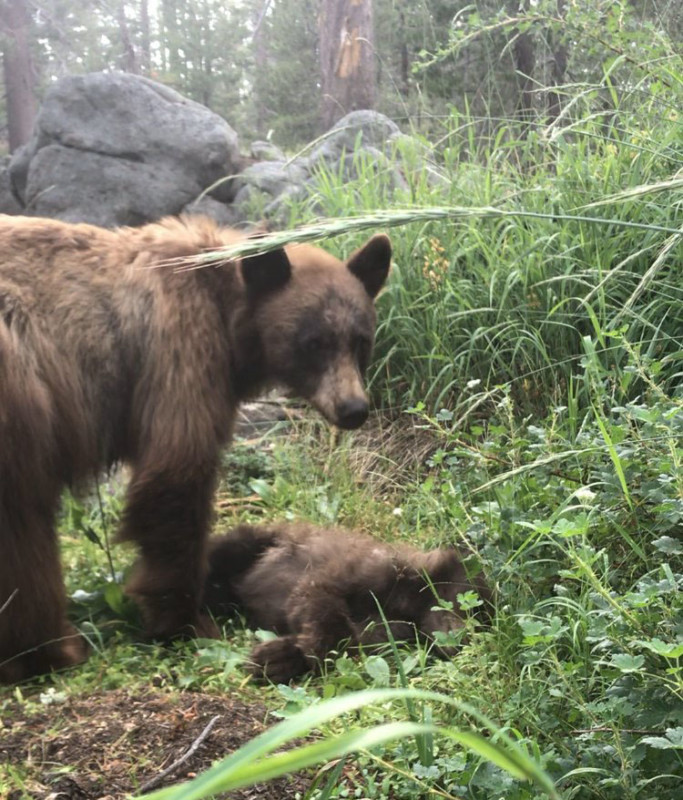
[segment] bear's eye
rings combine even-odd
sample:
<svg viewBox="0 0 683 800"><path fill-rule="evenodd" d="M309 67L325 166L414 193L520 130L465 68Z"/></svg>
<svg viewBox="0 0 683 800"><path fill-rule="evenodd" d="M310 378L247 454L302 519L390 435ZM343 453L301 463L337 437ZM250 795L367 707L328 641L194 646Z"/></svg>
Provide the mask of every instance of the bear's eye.
<svg viewBox="0 0 683 800"><path fill-rule="evenodd" d="M306 337L302 343L302 350L306 353L312 355L319 355L331 349L333 343L329 337L320 334Z"/></svg>

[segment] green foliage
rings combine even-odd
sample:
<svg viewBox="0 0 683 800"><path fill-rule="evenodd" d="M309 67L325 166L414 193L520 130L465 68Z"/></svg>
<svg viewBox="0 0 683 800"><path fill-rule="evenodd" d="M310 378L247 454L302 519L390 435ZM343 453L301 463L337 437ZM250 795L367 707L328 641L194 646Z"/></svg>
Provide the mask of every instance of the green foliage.
<svg viewBox="0 0 683 800"><path fill-rule="evenodd" d="M516 403L525 410L545 412L551 405L566 401L583 408L587 394L576 378L586 357L594 360L595 370L612 376L613 399L634 399L643 388L640 378L626 367L632 352L640 362L651 364L666 388L680 383L683 304L681 261L675 254L680 245L678 213L682 185L677 173L681 166L680 123L675 113L662 114L656 99L637 115L624 111L618 128L606 132L602 121L590 118L590 103L584 120L554 131L552 143L536 136L480 150L477 162L464 162L456 141L444 151L440 182L430 180L424 168L405 172L406 188L395 188L383 168L370 159L356 158L358 177L352 181L336 172L321 172L310 205L298 205L299 215L322 214L332 220L328 232L341 231L366 217L370 224L404 223L391 232L395 255L391 280L379 300L379 325L371 381L376 401L387 408L402 408L405 397L420 398L433 410L446 406L454 411L470 382L478 380L487 391L508 383ZM359 243L360 237L348 235L338 245L342 253ZM461 117L453 116L450 125L457 130ZM375 212L391 204L392 212Z"/></svg>
<svg viewBox="0 0 683 800"><path fill-rule="evenodd" d="M104 645L121 624L133 631L139 624L137 608L124 593L123 586L131 556L130 551L121 559L113 545L118 524L124 503L123 483L120 478L110 477L106 482L97 482L94 494L86 498L78 498L65 492L59 526L63 539L63 557L69 571L71 591L70 597L72 612L81 625L85 635L96 649Z"/></svg>
<svg viewBox="0 0 683 800"><path fill-rule="evenodd" d="M403 482L385 501L374 500L372 471L355 489L349 481L353 444L332 451L315 429L278 451L276 476L262 493L266 513L326 520L332 502L334 518L430 546L440 534L467 542L498 589L497 613L490 631L476 632L452 664L431 662L420 648L407 652L390 644L385 651L356 659L333 657L322 678L296 690L281 689L290 712L327 697L377 686L434 687L485 710L499 728L510 731L534 754L566 797L675 799L683 776L679 744L683 715L683 601L683 545L679 539L683 514L683 401L666 395L652 370L632 351L622 368L645 388L637 402L614 403L614 373L597 370L589 342L576 380L585 394L584 410L575 418L567 405L554 406L545 419L521 416L509 389L483 393L473 386L462 408L481 408L485 397L490 414L464 417L445 409L431 415L422 404L411 412L417 423L433 434L434 448L414 482ZM325 797L369 796L426 797L432 790L455 796L527 798L527 789L471 753L463 753L436 736L427 744L417 737L362 754L351 777L347 773ZM422 722L423 706L408 709L412 722ZM441 724L452 717L435 711L434 720Z"/></svg>
<svg viewBox="0 0 683 800"><path fill-rule="evenodd" d="M241 748L192 782L156 792L148 796L157 800L201 800L217 793L250 785L266 777L271 778L362 749L372 749L392 740L414 734L440 733L472 750L515 778L532 782L551 798L558 797L549 778L511 737L500 731L484 716L460 701L434 692L403 689L359 692L319 703L290 717ZM473 732L424 724L395 722L347 732L335 737L293 748L283 753L272 753L278 748L341 714L374 704L386 703L394 699L438 702L455 707L474 717L494 734L494 740L488 740Z"/></svg>
<svg viewBox="0 0 683 800"><path fill-rule="evenodd" d="M287 0L287 2L274 2L272 12L263 19L258 36L254 42L257 52L258 64L252 76L256 95L256 110L257 132L259 136L272 136L274 141L290 147L310 141L319 133L320 119L318 35L317 26L319 0Z"/></svg>
<svg viewBox="0 0 683 800"><path fill-rule="evenodd" d="M262 482L272 478L274 469L272 454L266 450L248 446L237 441L222 457L222 472L221 489L234 496L246 496L253 490L252 484Z"/></svg>
<svg viewBox="0 0 683 800"><path fill-rule="evenodd" d="M614 373L598 369L589 341L575 383L585 395L581 413L559 404L544 418L521 415L508 388L485 392L472 385L461 410L482 408L483 397L490 410L486 417L444 409L434 414L419 404L408 414L434 442L414 476L378 494L373 466L359 467L353 435L336 445L322 425L308 424L278 444L269 467L250 479L251 456L238 447L231 465L261 498L262 515L346 522L388 538L407 539L428 548L444 538L468 543L498 592L497 611L490 630L470 630L467 642L453 662L433 660L424 646L399 647L391 642L380 652L333 655L322 676L297 687L278 687L266 700L297 726L317 726L325 738L271 759L264 752L221 765L186 791L205 793L359 751L334 780L311 790L311 798L360 796L512 798L526 800L540 796L538 790L508 770L512 766L496 748L504 741L468 712L407 693L404 712L381 705L364 706L351 731L346 720L320 722L317 709L333 698L355 703L361 691L389 688L437 690L448 698L465 698L549 775L564 798L675 800L683 773L679 732L683 725L683 601L683 547L680 536L683 508L683 402L662 391L661 372L632 352L622 369L645 388L637 402L614 403ZM237 627L226 632L227 642L203 642L169 651L130 645L118 622L110 633L108 618L91 614L84 628L98 645L86 669L54 679L56 693L77 691L91 681L104 688L152 680L169 690L238 691L249 638ZM69 540L66 551L70 586L82 586L81 564L104 576L108 565L98 544L81 535L79 549ZM99 531L97 502L91 512L70 511L66 518Z"/></svg>

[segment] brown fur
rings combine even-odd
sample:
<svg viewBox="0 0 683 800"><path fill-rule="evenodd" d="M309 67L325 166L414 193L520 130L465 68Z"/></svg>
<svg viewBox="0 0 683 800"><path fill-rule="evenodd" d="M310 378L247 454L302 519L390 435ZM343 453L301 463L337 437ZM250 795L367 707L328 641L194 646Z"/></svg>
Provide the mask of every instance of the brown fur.
<svg viewBox="0 0 683 800"><path fill-rule="evenodd" d="M239 609L252 626L275 631L280 637L254 647L249 661L253 674L281 683L320 666L330 651L344 642L352 646L385 643L388 637L377 604L381 606L395 640L428 639L436 631L448 632L464 626L456 595L474 589L486 603L480 609L486 615L490 609L491 594L481 576L469 580L459 555L453 548L423 552L406 545L386 544L360 532L321 528L307 524L254 527L243 524L229 534L209 541L209 567L204 602L209 611L220 616ZM436 592L440 598L453 604L453 611L437 608Z"/></svg>
<svg viewBox="0 0 683 800"><path fill-rule="evenodd" d="M358 427L368 414L362 376L374 334L374 298L388 272L391 245L385 236L375 236L345 264L315 246L299 245L251 258L190 271L177 271L159 263L239 241L243 236L202 218L170 219L136 229L108 230L50 220L0 216L0 475L0 680L11 681L83 660L86 648L67 621L54 524L62 486L78 484L114 462L127 462L133 467L121 537L136 542L142 556L129 590L140 601L149 634L163 638L189 632L214 634L214 625L197 611L205 566L205 548L219 449L230 441L237 403L273 383L280 383L312 402L329 420L343 427Z"/></svg>

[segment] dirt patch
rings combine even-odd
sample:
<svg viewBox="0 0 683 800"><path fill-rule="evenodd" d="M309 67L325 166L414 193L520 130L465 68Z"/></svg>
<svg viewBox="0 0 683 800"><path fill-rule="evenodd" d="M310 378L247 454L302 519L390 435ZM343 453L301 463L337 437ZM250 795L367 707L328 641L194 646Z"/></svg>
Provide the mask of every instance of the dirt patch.
<svg viewBox="0 0 683 800"><path fill-rule="evenodd" d="M120 800L134 793L187 752L214 716L219 717L208 735L188 761L154 788L159 788L191 778L266 729L267 709L259 704L247 705L234 698L195 693L171 694L117 690L81 698L69 698L65 702L42 707L16 702L6 704L0 723L0 770L5 765L16 767L19 773L27 776L24 789L18 788L10 793L8 800ZM310 784L310 778L298 775L230 793L229 797L244 800L292 798Z"/></svg>

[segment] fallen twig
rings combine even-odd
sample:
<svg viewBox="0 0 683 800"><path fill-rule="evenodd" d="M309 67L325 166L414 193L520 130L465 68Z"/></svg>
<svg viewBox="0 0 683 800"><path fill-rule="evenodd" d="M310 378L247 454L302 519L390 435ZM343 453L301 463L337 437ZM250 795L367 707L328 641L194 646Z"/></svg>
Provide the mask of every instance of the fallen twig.
<svg viewBox="0 0 683 800"><path fill-rule="evenodd" d="M216 723L220 719L220 715L217 715L212 718L187 751L178 759L156 776L151 779L141 786L140 793L143 794L156 787L167 777L173 773L195 753L207 737Z"/></svg>

